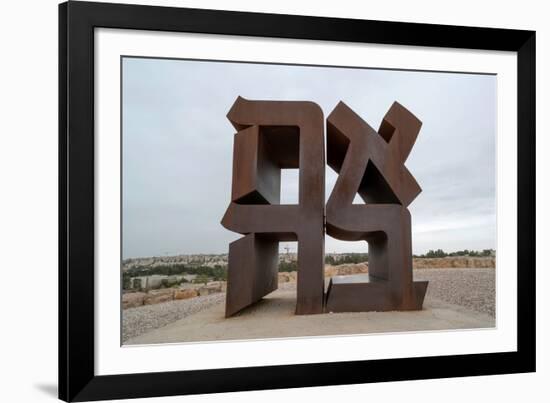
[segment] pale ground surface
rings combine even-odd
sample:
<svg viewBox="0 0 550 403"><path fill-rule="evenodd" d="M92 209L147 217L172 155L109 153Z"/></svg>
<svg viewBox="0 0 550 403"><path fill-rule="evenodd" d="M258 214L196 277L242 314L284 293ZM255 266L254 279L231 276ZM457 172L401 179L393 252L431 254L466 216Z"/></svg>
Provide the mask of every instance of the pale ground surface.
<svg viewBox="0 0 550 403"><path fill-rule="evenodd" d="M268 338L372 333L387 332L485 328L495 327L494 308L494 269L428 269L419 271L415 270L415 279L428 279L430 283L422 311L406 312L383 312L347 313L294 316L295 302L295 283L280 283L280 288L256 304L242 311L234 317L228 319L224 318L224 305L222 301L193 314L126 340L123 344L146 344Z"/></svg>

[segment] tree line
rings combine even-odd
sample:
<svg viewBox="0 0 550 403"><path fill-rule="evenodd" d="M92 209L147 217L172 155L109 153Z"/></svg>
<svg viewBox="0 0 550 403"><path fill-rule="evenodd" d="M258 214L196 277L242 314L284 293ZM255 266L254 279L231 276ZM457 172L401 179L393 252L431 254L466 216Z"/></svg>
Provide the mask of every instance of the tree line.
<svg viewBox="0 0 550 403"><path fill-rule="evenodd" d="M348 254L342 255L336 258L332 255L325 256L325 264L335 265L348 264L354 264L368 262L368 253L350 253Z"/></svg>
<svg viewBox="0 0 550 403"><path fill-rule="evenodd" d="M169 265L147 266L139 266L133 267L123 272L123 279L125 277L130 278L135 277L155 275L165 275L169 276L174 275L181 275L188 274L211 278L215 281L227 280L227 271L225 266L217 265L212 267L208 266L191 266L183 264L171 264Z"/></svg>
<svg viewBox="0 0 550 403"><path fill-rule="evenodd" d="M429 250L427 253L419 255L413 255L413 257L422 258L431 258L452 257L456 257L460 256L467 257L489 257L494 255L495 251L492 249L485 249L481 251L470 250L464 249L466 250L452 252L448 253L440 249L435 250Z"/></svg>

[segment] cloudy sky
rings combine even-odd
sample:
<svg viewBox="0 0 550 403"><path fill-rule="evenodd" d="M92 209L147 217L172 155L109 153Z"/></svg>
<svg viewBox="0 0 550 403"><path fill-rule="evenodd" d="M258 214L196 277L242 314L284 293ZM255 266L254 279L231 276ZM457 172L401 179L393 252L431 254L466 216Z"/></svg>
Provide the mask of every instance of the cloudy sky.
<svg viewBox="0 0 550 403"><path fill-rule="evenodd" d="M319 104L326 117L341 99L374 128L378 127L387 110L395 100L408 108L424 123L406 164L424 190L410 206L413 228L413 252L417 254L439 248L449 250L496 248L495 181L496 77L487 75L256 64L125 58L123 64L123 258L194 253L226 253L229 243L241 236L222 228L220 221L230 201L233 135L235 131L225 116L238 95L250 99L273 100L309 100ZM295 203L298 198L298 170L284 170L281 203ZM326 236L326 252L360 252L368 250L366 242L342 242ZM336 173L327 167L326 174L327 199L336 179Z"/></svg>

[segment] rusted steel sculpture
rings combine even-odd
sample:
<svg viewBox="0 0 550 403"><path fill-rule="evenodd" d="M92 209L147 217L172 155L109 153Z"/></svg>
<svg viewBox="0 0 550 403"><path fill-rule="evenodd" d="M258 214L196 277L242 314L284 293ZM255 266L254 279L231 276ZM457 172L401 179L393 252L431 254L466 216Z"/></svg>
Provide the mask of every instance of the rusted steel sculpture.
<svg viewBox="0 0 550 403"><path fill-rule="evenodd" d="M362 311L421 310L428 282L412 282L411 218L407 207L422 190L404 164L420 132L421 123L412 113L395 101L384 118L378 133L341 101L327 119L327 162L339 175L326 207L326 232L333 237L349 241L366 240L369 245L369 275L332 278L329 285L325 310L329 312ZM366 204L354 205L353 200L357 192Z"/></svg>
<svg viewBox="0 0 550 403"><path fill-rule="evenodd" d="M226 318L250 305L277 288L278 250L278 241L298 241L298 266L296 314L322 313L324 302L324 166L324 120L322 110L312 102L251 101L238 97L227 116L238 132L234 136L232 193L231 202L222 220L222 225L228 229L246 236L230 244L229 250L226 307ZM281 169L299 168L299 203L295 205L280 205L280 181Z"/></svg>
<svg viewBox="0 0 550 403"><path fill-rule="evenodd" d="M408 310L421 309L428 282L412 282L411 219L407 207L422 190L404 164L416 140L422 123L398 102L392 105L377 132L343 103L339 103L327 119L327 162L339 175L326 207L326 232L335 238L351 241L366 240L369 244L369 275L331 278L325 301L324 288L324 249L325 215L324 200L325 178L323 113L317 104L309 102L271 101L250 101L238 97L227 116L238 132L234 136L232 193L231 202L222 220L223 227L246 236L230 244L229 250L226 304L226 318L259 300L278 287L278 250L280 241L298 241L297 314L310 314L326 312ZM281 169L299 168L299 203L295 205L280 205ZM365 201L366 205L352 205L356 193Z"/></svg>

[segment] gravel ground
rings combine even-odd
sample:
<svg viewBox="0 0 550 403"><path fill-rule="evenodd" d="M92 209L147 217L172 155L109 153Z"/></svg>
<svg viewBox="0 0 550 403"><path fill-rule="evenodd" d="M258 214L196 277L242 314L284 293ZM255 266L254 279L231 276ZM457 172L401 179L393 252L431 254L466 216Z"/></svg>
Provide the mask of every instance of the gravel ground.
<svg viewBox="0 0 550 403"><path fill-rule="evenodd" d="M438 299L495 317L495 269L476 268L458 269L455 268L451 269L416 269L413 273L415 280L429 280L426 298L433 298Z"/></svg>
<svg viewBox="0 0 550 403"><path fill-rule="evenodd" d="M163 303L151 305L147 305L123 310L122 319L123 324L122 337L123 342L151 330L164 326L177 320L181 319L217 304L225 302L225 293L219 293L210 295L182 300L175 300Z"/></svg>
<svg viewBox="0 0 550 403"><path fill-rule="evenodd" d="M442 300L449 303L462 306L468 309L495 317L495 269L472 268L462 269L431 269L414 269L414 280L428 280L429 282L426 298ZM123 327L122 336L123 342L147 332L194 314L218 304L225 303L225 293L220 293L207 296L188 299L171 301L154 305L149 305L123 310ZM297 283L279 283L279 290L294 290Z"/></svg>

